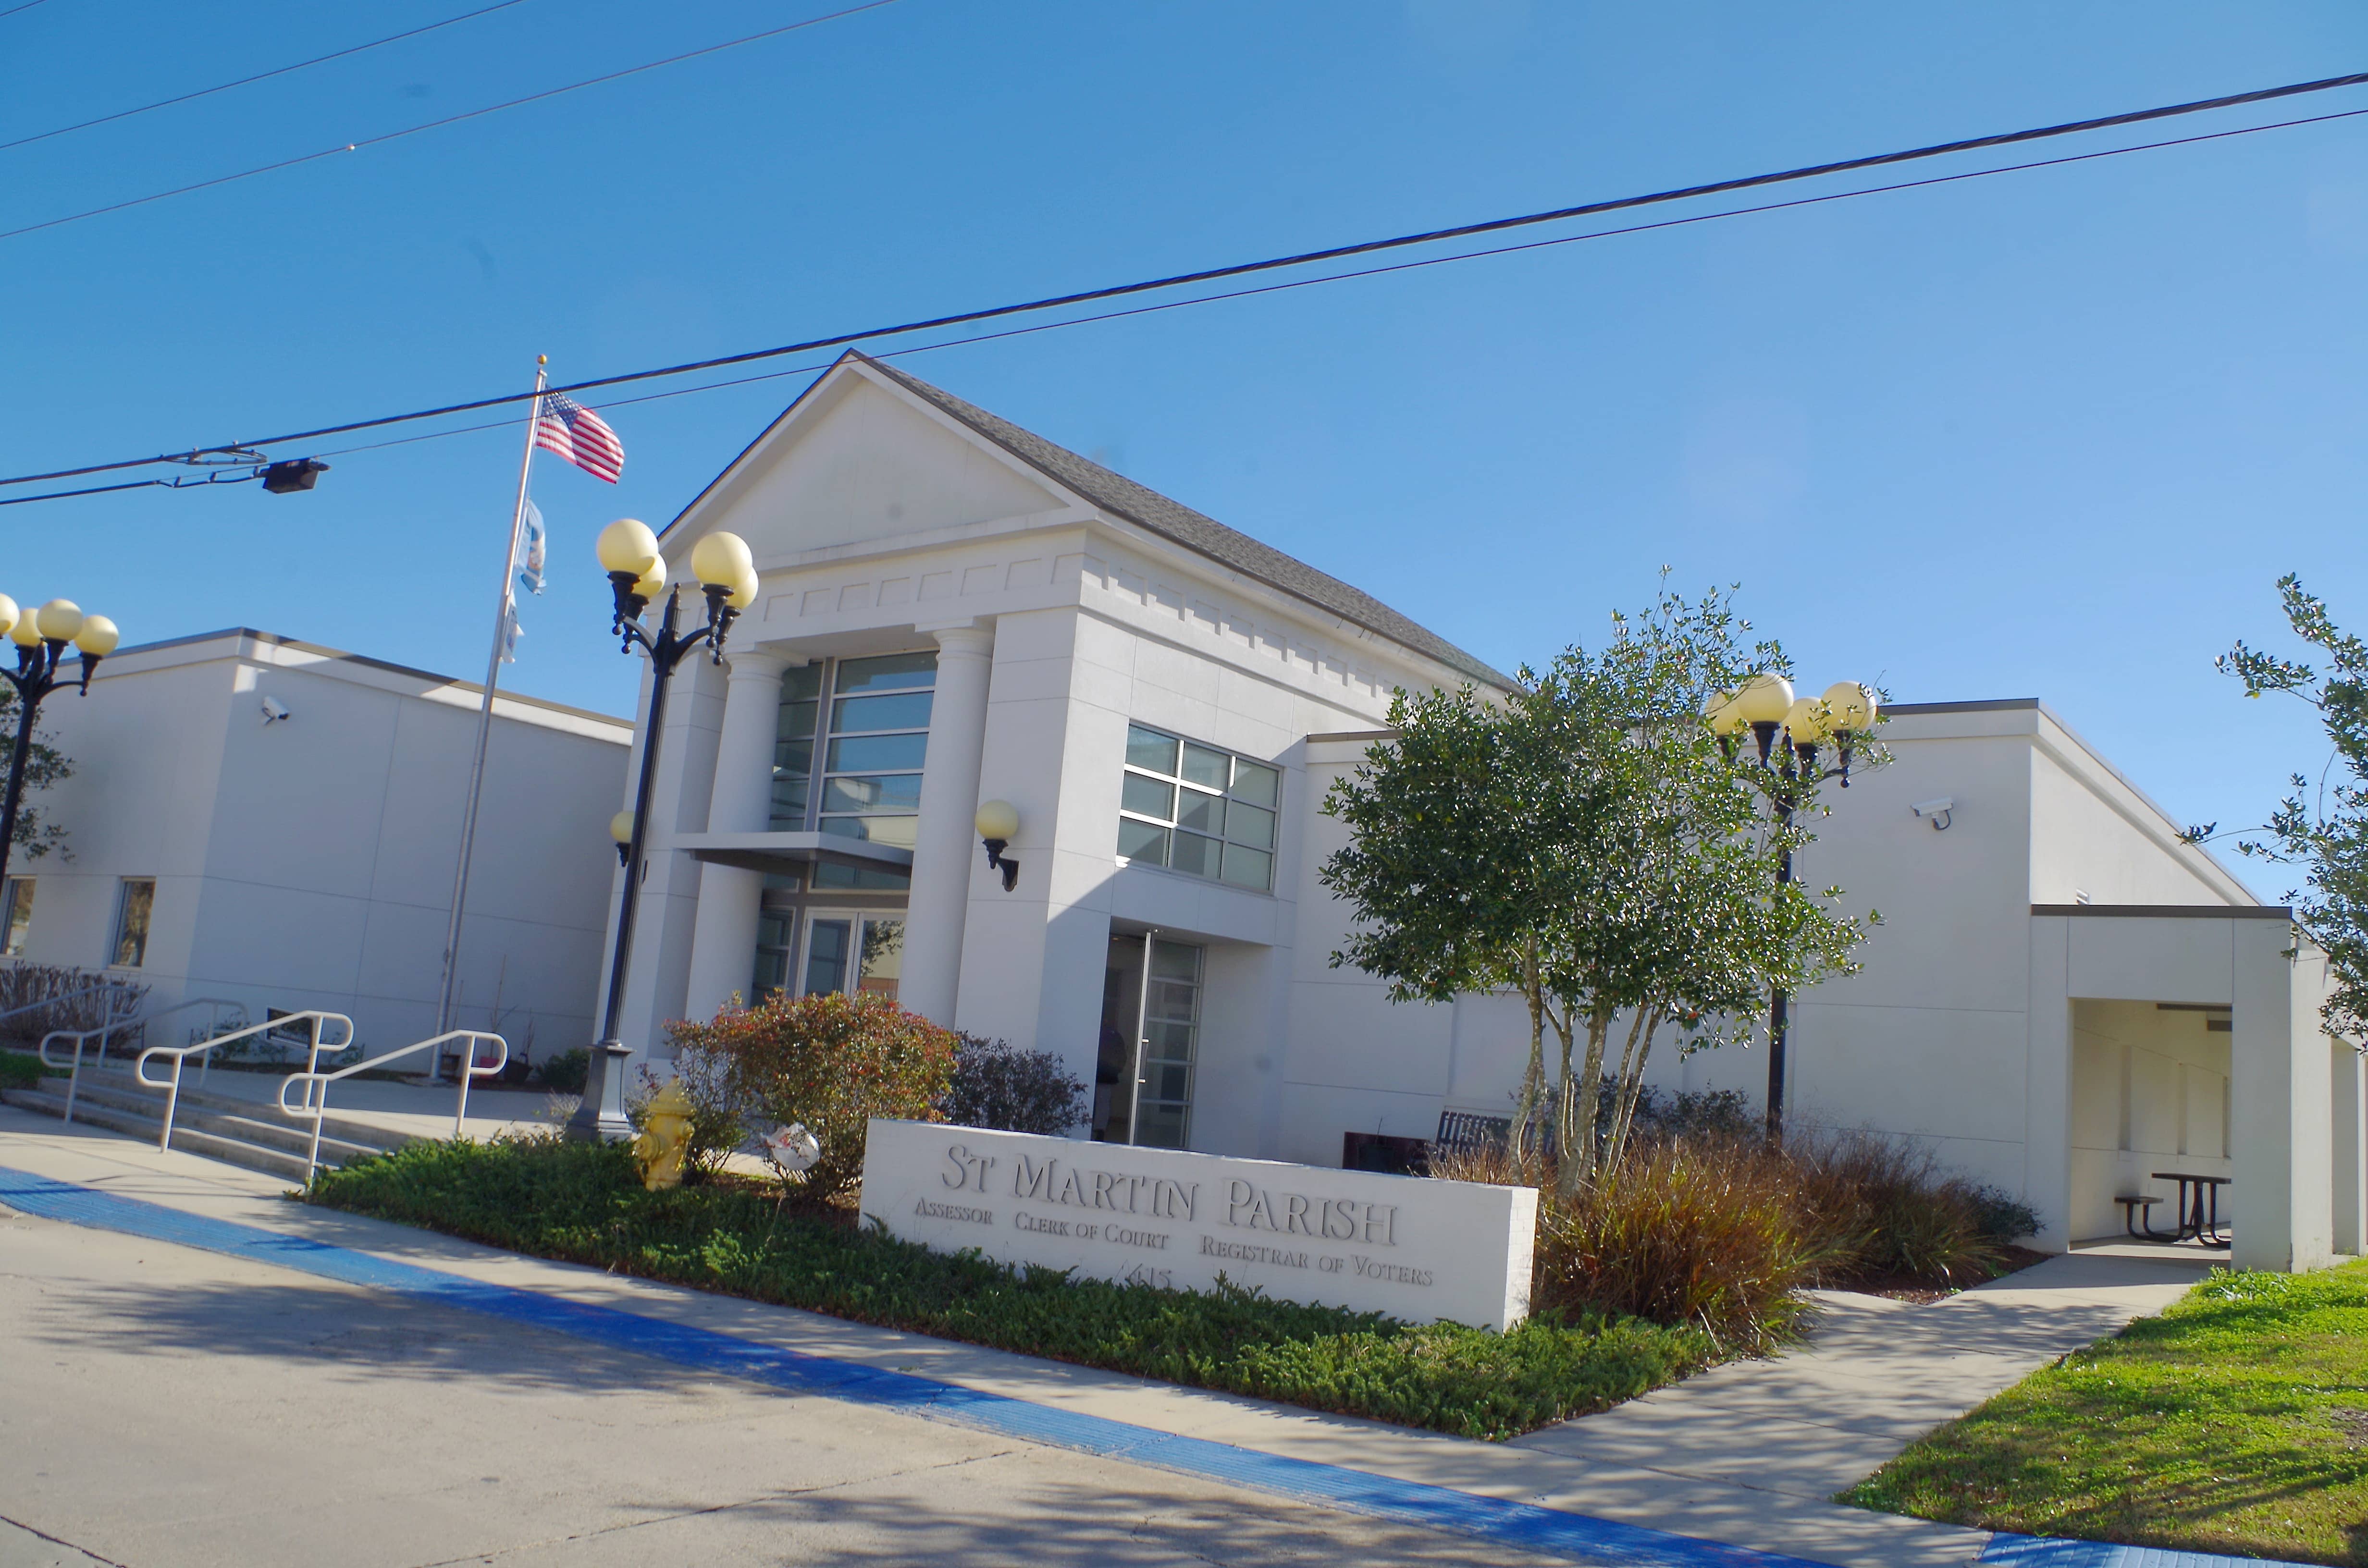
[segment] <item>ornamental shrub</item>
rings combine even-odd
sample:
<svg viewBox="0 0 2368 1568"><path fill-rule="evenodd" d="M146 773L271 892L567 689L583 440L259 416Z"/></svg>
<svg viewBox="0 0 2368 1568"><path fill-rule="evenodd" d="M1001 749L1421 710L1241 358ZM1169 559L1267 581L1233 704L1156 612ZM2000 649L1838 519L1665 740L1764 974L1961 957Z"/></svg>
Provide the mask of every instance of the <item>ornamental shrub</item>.
<svg viewBox="0 0 2368 1568"><path fill-rule="evenodd" d="M1056 1136L1087 1120L1087 1085L1064 1069L1062 1059L1051 1051L1022 1050L1002 1040L961 1034L951 1086L940 1108L945 1120L962 1125Z"/></svg>
<svg viewBox="0 0 2368 1568"><path fill-rule="evenodd" d="M752 1009L722 1011L711 1023L681 1022L669 1031L678 1049L712 1052L731 1062L731 1081L747 1114L782 1124L802 1123L820 1140L821 1156L804 1175L803 1188L808 1199L825 1199L850 1187L861 1175L867 1119L874 1117L935 1121L953 1074L957 1036L878 995L832 993L790 997L778 994Z"/></svg>

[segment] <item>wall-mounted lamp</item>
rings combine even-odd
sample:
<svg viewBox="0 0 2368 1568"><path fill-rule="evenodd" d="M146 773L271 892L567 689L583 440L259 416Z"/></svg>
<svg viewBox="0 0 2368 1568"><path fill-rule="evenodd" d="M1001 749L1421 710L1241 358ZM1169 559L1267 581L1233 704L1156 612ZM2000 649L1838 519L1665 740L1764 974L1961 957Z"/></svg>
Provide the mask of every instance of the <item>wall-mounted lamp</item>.
<svg viewBox="0 0 2368 1568"><path fill-rule="evenodd" d="M1910 809L1916 817L1930 821L1934 831L1945 831L1951 824L1953 803L1952 798L1941 798L1914 804Z"/></svg>
<svg viewBox="0 0 2368 1568"><path fill-rule="evenodd" d="M1008 892L1015 890L1019 867L1016 859L1003 852L1019 830L1020 821L1017 809L1006 801L998 800L982 803L974 818L974 825L982 839L990 868L1001 870L1004 891Z"/></svg>
<svg viewBox="0 0 2368 1568"><path fill-rule="evenodd" d="M620 867L630 860L633 825L633 813L629 811L620 811L611 818L610 832L620 858Z"/></svg>

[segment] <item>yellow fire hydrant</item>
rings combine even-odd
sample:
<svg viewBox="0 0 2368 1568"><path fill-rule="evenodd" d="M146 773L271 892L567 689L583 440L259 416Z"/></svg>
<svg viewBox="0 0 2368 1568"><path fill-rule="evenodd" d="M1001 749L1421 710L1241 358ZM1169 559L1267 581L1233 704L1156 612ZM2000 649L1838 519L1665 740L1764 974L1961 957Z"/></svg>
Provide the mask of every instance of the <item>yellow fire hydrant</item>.
<svg viewBox="0 0 2368 1568"><path fill-rule="evenodd" d="M654 1191L677 1187L682 1179L682 1168L691 1131L694 1108L677 1081L668 1083L649 1104L643 1114L643 1129L631 1145L647 1189Z"/></svg>

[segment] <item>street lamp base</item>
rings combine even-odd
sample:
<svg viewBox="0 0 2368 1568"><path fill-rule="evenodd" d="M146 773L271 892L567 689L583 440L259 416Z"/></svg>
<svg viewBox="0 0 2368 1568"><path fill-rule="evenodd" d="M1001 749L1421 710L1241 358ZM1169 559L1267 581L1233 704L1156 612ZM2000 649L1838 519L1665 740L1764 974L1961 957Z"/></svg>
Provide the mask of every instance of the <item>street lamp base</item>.
<svg viewBox="0 0 2368 1568"><path fill-rule="evenodd" d="M636 1135L624 1109L624 1062L632 1051L615 1039L600 1040L591 1047L586 1088L577 1108L565 1126L564 1136L568 1142L585 1142L626 1141Z"/></svg>

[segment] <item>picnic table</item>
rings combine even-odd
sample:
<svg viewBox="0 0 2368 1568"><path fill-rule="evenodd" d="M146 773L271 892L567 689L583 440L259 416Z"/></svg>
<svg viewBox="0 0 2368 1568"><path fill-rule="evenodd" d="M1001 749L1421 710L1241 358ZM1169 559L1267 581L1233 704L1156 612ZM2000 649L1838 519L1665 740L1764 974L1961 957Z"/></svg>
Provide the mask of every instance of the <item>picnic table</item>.
<svg viewBox="0 0 2368 1568"><path fill-rule="evenodd" d="M2167 1234L2154 1231L2149 1219L2140 1218L2140 1210L2149 1209L2157 1199L2147 1197L2124 1197L2117 1199L2124 1208L2125 1226L2135 1237L2171 1244L2192 1238L2207 1245L2226 1245L2217 1211L2218 1189L2230 1184L2233 1178L2186 1172L2151 1172L2153 1179L2178 1183L2179 1191L2176 1210L2179 1217L2175 1231Z"/></svg>

